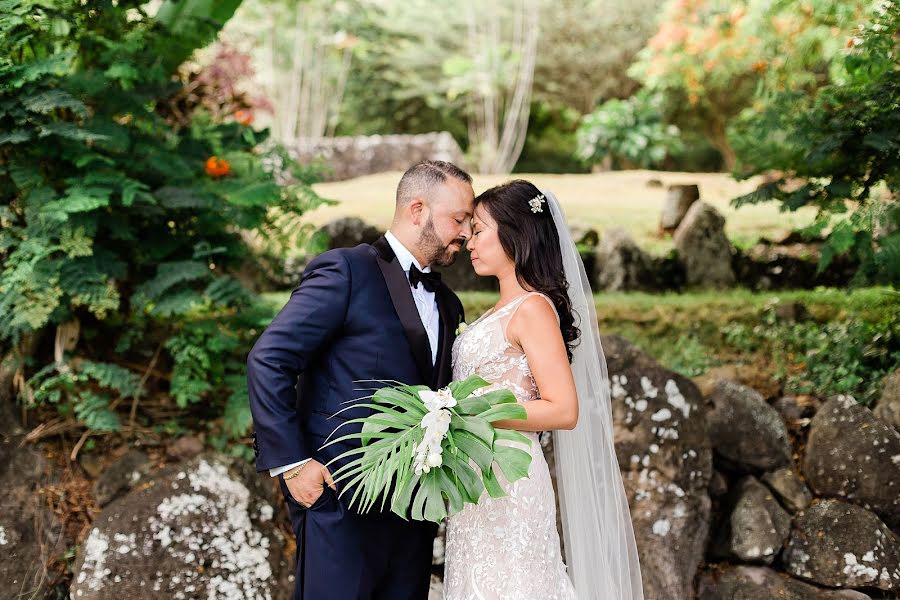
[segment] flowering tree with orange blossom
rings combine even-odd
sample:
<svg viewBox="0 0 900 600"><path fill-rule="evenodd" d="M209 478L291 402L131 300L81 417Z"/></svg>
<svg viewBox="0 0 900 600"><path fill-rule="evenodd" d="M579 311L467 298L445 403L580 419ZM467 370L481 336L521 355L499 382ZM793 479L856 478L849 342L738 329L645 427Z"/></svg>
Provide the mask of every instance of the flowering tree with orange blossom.
<svg viewBox="0 0 900 600"><path fill-rule="evenodd" d="M745 111L761 111L769 94L792 89L809 95L831 80L833 61L862 17L869 11L873 0L810 0L788 1L752 0L672 0L664 7L660 26L628 73L651 91L663 94L668 120L685 129L699 130L722 154L726 167L732 169L738 160L729 138L729 125Z"/></svg>

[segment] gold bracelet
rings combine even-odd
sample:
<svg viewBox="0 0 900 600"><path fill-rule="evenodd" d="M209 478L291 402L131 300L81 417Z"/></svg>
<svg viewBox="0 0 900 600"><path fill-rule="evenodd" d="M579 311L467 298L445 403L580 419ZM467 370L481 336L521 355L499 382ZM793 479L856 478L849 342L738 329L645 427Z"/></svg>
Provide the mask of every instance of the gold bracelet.
<svg viewBox="0 0 900 600"><path fill-rule="evenodd" d="M304 464L300 466L297 470L292 473L283 477L285 481L295 477L301 472L310 461L308 459Z"/></svg>

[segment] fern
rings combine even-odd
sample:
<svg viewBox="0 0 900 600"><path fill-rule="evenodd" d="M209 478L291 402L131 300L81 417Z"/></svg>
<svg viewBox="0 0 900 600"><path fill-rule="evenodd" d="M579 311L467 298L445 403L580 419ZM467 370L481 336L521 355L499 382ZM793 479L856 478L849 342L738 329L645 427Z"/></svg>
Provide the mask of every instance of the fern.
<svg viewBox="0 0 900 600"><path fill-rule="evenodd" d="M153 305L149 313L158 317L163 317L184 316L188 315L203 304L203 297L199 292L189 289L185 289L166 295Z"/></svg>
<svg viewBox="0 0 900 600"><path fill-rule="evenodd" d="M217 277L207 287L204 292L204 296L214 305L227 306L235 306L246 305L251 299L251 294L236 280L230 277Z"/></svg>
<svg viewBox="0 0 900 600"><path fill-rule="evenodd" d="M30 96L25 96L22 101L24 108L30 111L40 113L47 113L61 109L67 109L72 111L80 116L86 116L87 109L83 102L75 98L65 91L56 89L42 91Z"/></svg>
<svg viewBox="0 0 900 600"><path fill-rule="evenodd" d="M245 434L249 429L252 422L252 417L249 406L246 374L242 372L231 376L226 379L226 383L231 391L226 400L223 417L223 422L225 430L229 436L234 438Z"/></svg>
<svg viewBox="0 0 900 600"><path fill-rule="evenodd" d="M84 422L85 426L90 430L101 432L106 431L114 432L120 430L120 421L118 415L110 409L110 398L105 395L84 391L77 395L74 404L74 410L77 417Z"/></svg>
<svg viewBox="0 0 900 600"><path fill-rule="evenodd" d="M102 387L114 390L122 397L134 397L141 394L140 378L137 374L130 370L115 364L83 360L78 363L78 371L81 376L92 380Z"/></svg>
<svg viewBox="0 0 900 600"><path fill-rule="evenodd" d="M164 263L158 266L156 276L138 287L136 292L139 297L148 301L160 298L166 292L178 284L182 283L208 279L211 275L207 264L196 261L188 260Z"/></svg>

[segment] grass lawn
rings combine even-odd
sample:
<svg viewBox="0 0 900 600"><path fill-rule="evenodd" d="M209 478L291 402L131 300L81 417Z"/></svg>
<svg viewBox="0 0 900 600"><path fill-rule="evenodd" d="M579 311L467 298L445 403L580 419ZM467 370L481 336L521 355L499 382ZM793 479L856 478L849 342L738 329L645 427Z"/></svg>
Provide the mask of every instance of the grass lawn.
<svg viewBox="0 0 900 600"><path fill-rule="evenodd" d="M666 366L686 376L695 377L715 366L738 364L755 368L762 377L780 383L789 393L808 393L824 396L836 393L851 393L864 402L871 402L880 391L881 380L887 372L900 367L900 294L887 288L867 288L851 291L834 289L782 292L753 292L745 290L656 295L644 293L603 293L595 296L601 333L621 335L645 350ZM460 293L469 323L496 303L497 294L482 292ZM801 302L808 313L808 317L796 323L778 319L774 307L785 302ZM276 311L287 301L290 291L265 294L265 299Z"/></svg>
<svg viewBox="0 0 900 600"><path fill-rule="evenodd" d="M566 211L569 222L592 226L600 231L611 226L620 226L629 231L643 248L656 252L662 252L671 247L671 241L657 238L658 219L666 194L665 186L678 183L695 183L699 185L702 200L715 206L727 219L726 229L733 242L741 246L751 244L761 236L781 236L795 228L812 223L814 211L807 209L792 213L781 213L775 203L734 208L729 205L731 199L755 188L759 180L736 182L729 175L716 173L688 173L636 170L591 174L556 175L552 174L517 174L513 176L474 175L475 194L514 177L528 179L537 185L554 191ZM396 187L402 173L389 172L338 182L316 184L314 188L322 196L339 201L336 206L322 207L308 213L308 220L318 226L343 216L357 216L381 228L386 228L391 221ZM658 178L664 187L648 187L647 182Z"/></svg>

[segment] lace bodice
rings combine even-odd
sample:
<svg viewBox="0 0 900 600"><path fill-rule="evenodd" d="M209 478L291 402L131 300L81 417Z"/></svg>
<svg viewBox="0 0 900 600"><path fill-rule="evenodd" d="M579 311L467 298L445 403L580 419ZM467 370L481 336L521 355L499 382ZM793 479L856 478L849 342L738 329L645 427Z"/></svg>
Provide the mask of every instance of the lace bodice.
<svg viewBox="0 0 900 600"><path fill-rule="evenodd" d="M476 373L492 385L477 391L481 394L496 389L506 388L513 392L520 402L538 399L540 395L524 352L519 348L510 343L506 335L506 329L517 308L529 297L536 295L545 299L553 307L552 301L546 296L537 292L528 292L496 310L487 312L463 331L456 339L452 349L453 370L454 380L461 380Z"/></svg>

